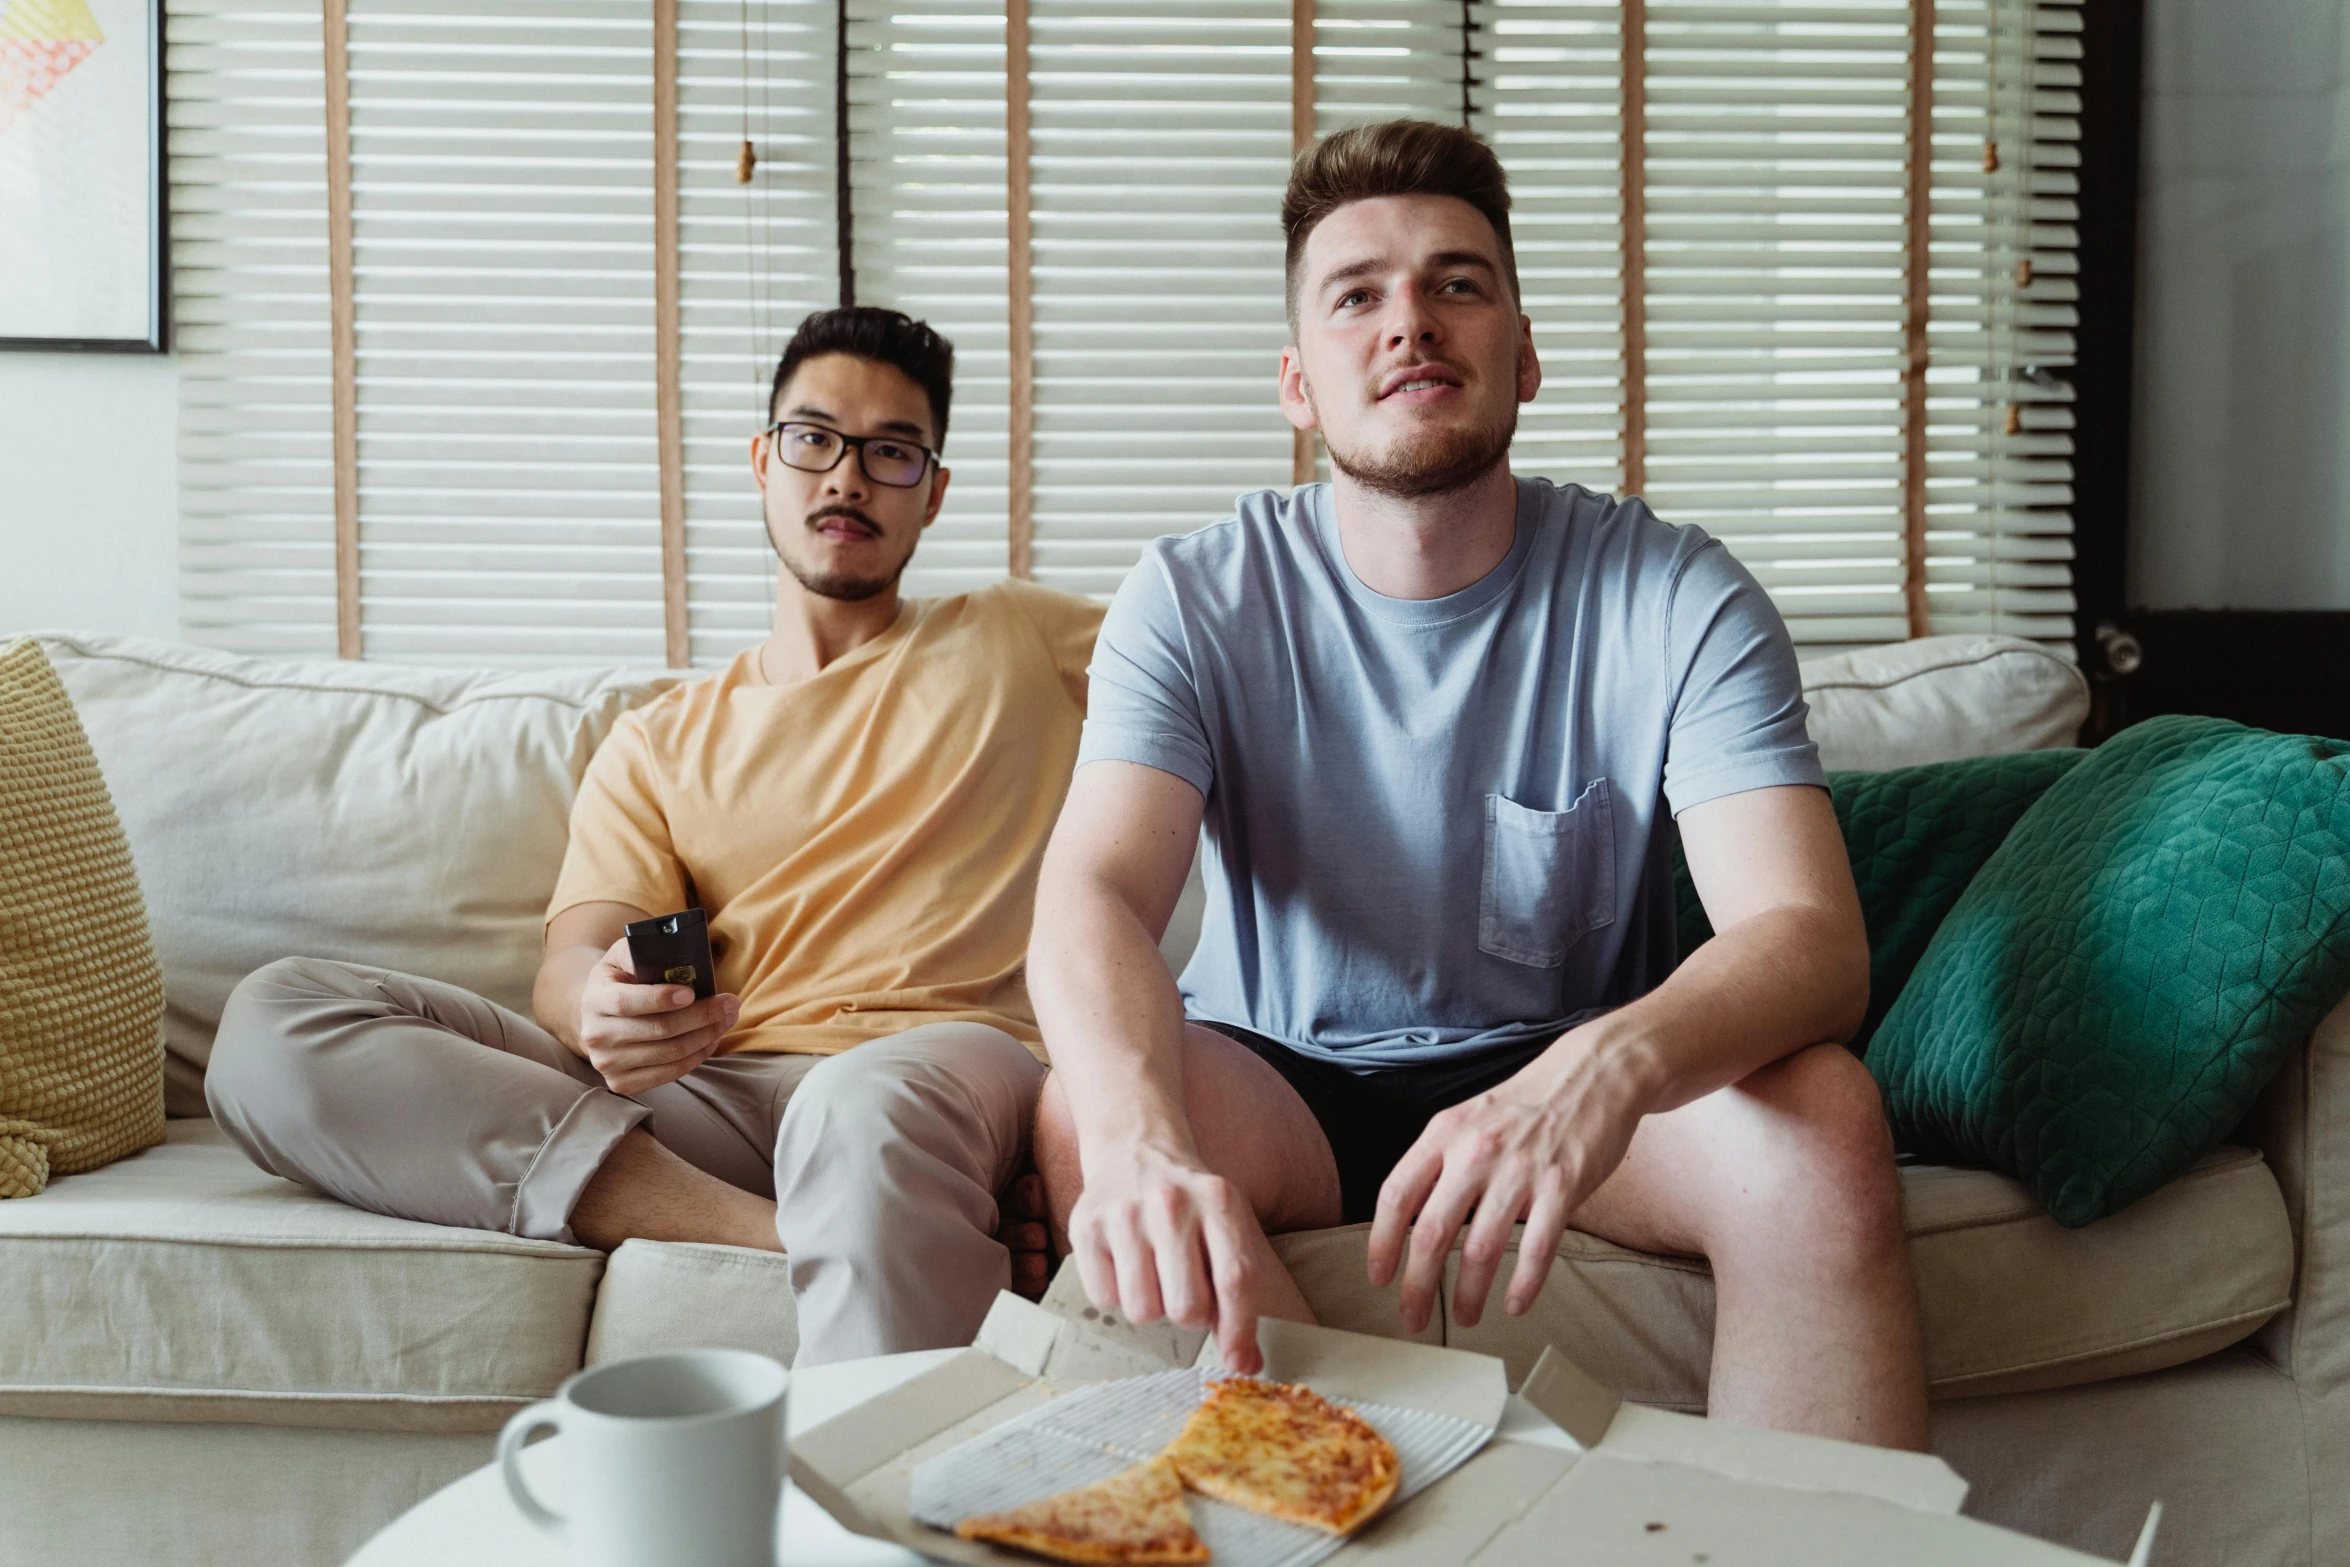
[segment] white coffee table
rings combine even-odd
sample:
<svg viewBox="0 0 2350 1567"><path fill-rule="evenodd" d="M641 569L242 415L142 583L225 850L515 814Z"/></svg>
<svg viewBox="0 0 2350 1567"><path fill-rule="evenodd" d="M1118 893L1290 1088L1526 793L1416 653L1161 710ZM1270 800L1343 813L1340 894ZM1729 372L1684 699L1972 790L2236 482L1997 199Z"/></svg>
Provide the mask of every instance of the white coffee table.
<svg viewBox="0 0 2350 1567"><path fill-rule="evenodd" d="M349 1567L566 1567L571 1555L562 1544L526 1522L511 1503L494 1462L442 1488L378 1533L350 1560ZM793 1374L789 1398L789 1428L795 1436L959 1353L948 1348L812 1367ZM850 1534L814 1503L791 1488L784 1507L783 1558L788 1567L919 1567L922 1558L902 1548ZM559 1512L566 1503L560 1436L541 1441L523 1451L522 1464L533 1491Z"/></svg>

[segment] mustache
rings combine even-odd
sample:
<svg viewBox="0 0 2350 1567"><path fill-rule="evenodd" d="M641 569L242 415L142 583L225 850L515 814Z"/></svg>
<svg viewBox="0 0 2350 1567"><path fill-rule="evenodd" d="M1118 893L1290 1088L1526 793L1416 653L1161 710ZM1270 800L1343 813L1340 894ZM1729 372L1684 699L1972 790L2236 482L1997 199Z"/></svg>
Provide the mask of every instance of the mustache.
<svg viewBox="0 0 2350 1567"><path fill-rule="evenodd" d="M871 536L877 538L882 536L883 531L877 523L859 509L844 503L832 503L818 508L806 514L803 526L812 532L827 518L839 517L856 522L866 529Z"/></svg>

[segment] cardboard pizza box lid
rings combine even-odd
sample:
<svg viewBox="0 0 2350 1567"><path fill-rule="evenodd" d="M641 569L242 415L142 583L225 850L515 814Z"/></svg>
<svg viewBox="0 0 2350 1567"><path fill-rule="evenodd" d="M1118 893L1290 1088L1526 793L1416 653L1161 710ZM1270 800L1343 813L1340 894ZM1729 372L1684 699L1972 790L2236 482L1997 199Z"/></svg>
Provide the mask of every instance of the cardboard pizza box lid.
<svg viewBox="0 0 2350 1567"><path fill-rule="evenodd" d="M1357 1533L1338 1558L1367 1567L1551 1567L1571 1540L1574 1560L1665 1567L1878 1567L1891 1560L1924 1567L2084 1567L2105 1561L1959 1515L1966 1484L1938 1458L1737 1426L1627 1403L1551 1350L1513 1398L1500 1360L1464 1351L1265 1319L1259 1327L1267 1374L1355 1401L1401 1405L1470 1420L1497 1434L1469 1463ZM985 1565L1032 1560L920 1526L911 1515L912 1470L920 1463L1080 1385L1215 1361L1212 1342L1165 1324L1141 1327L1065 1298L1056 1310L1003 1294L970 1350L794 1440L794 1481L850 1531L896 1542L933 1559ZM2146 1567L2159 1510L2149 1518L2130 1567Z"/></svg>

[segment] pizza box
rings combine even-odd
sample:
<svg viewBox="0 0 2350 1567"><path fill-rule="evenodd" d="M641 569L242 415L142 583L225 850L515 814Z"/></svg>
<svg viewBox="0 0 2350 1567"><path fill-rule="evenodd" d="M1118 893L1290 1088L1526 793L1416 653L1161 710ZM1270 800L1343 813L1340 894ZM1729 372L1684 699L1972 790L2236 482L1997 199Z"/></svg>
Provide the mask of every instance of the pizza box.
<svg viewBox="0 0 2350 1567"><path fill-rule="evenodd" d="M1723 1423L1625 1402L1550 1349L1513 1397L1497 1357L1268 1319L1259 1324L1267 1378L1303 1382L1336 1399L1473 1423L1493 1435L1470 1459L1359 1530L1335 1555L1360 1567L1553 1567L1560 1562L1667 1567L1876 1567L1896 1561L1916 1567L2079 1567L2106 1561L1959 1515L1967 1485L1939 1458ZM1212 1342L1164 1323L1141 1328L1066 1297L1057 1310L1002 1294L970 1350L794 1439L793 1480L847 1529L944 1561L1003 1565L1037 1560L929 1528L914 1518L915 1471L927 1461L1092 1384L1217 1363ZM2129 1567L2147 1567L2160 1508L2149 1516Z"/></svg>

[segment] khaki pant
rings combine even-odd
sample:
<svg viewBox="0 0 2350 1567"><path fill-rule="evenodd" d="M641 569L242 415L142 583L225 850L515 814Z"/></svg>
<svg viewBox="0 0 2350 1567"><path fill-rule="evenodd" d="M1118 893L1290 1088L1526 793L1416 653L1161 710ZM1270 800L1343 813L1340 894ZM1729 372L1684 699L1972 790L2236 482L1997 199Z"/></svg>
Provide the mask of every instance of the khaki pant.
<svg viewBox="0 0 2350 1567"><path fill-rule="evenodd" d="M799 1365L970 1342L996 1293L1010 1284L1009 1253L996 1239L999 1196L1020 1169L1044 1069L1010 1034L973 1022L930 1024L829 1057L745 1053L714 1058L682 1079L633 1097L611 1093L594 1069L529 1019L453 985L361 965L294 957L249 975L228 1000L208 1070L206 1091L216 1120L260 1167L376 1213L569 1242L569 1213L619 1139L640 1125L666 1148L728 1183L772 1198L799 1311Z"/></svg>

